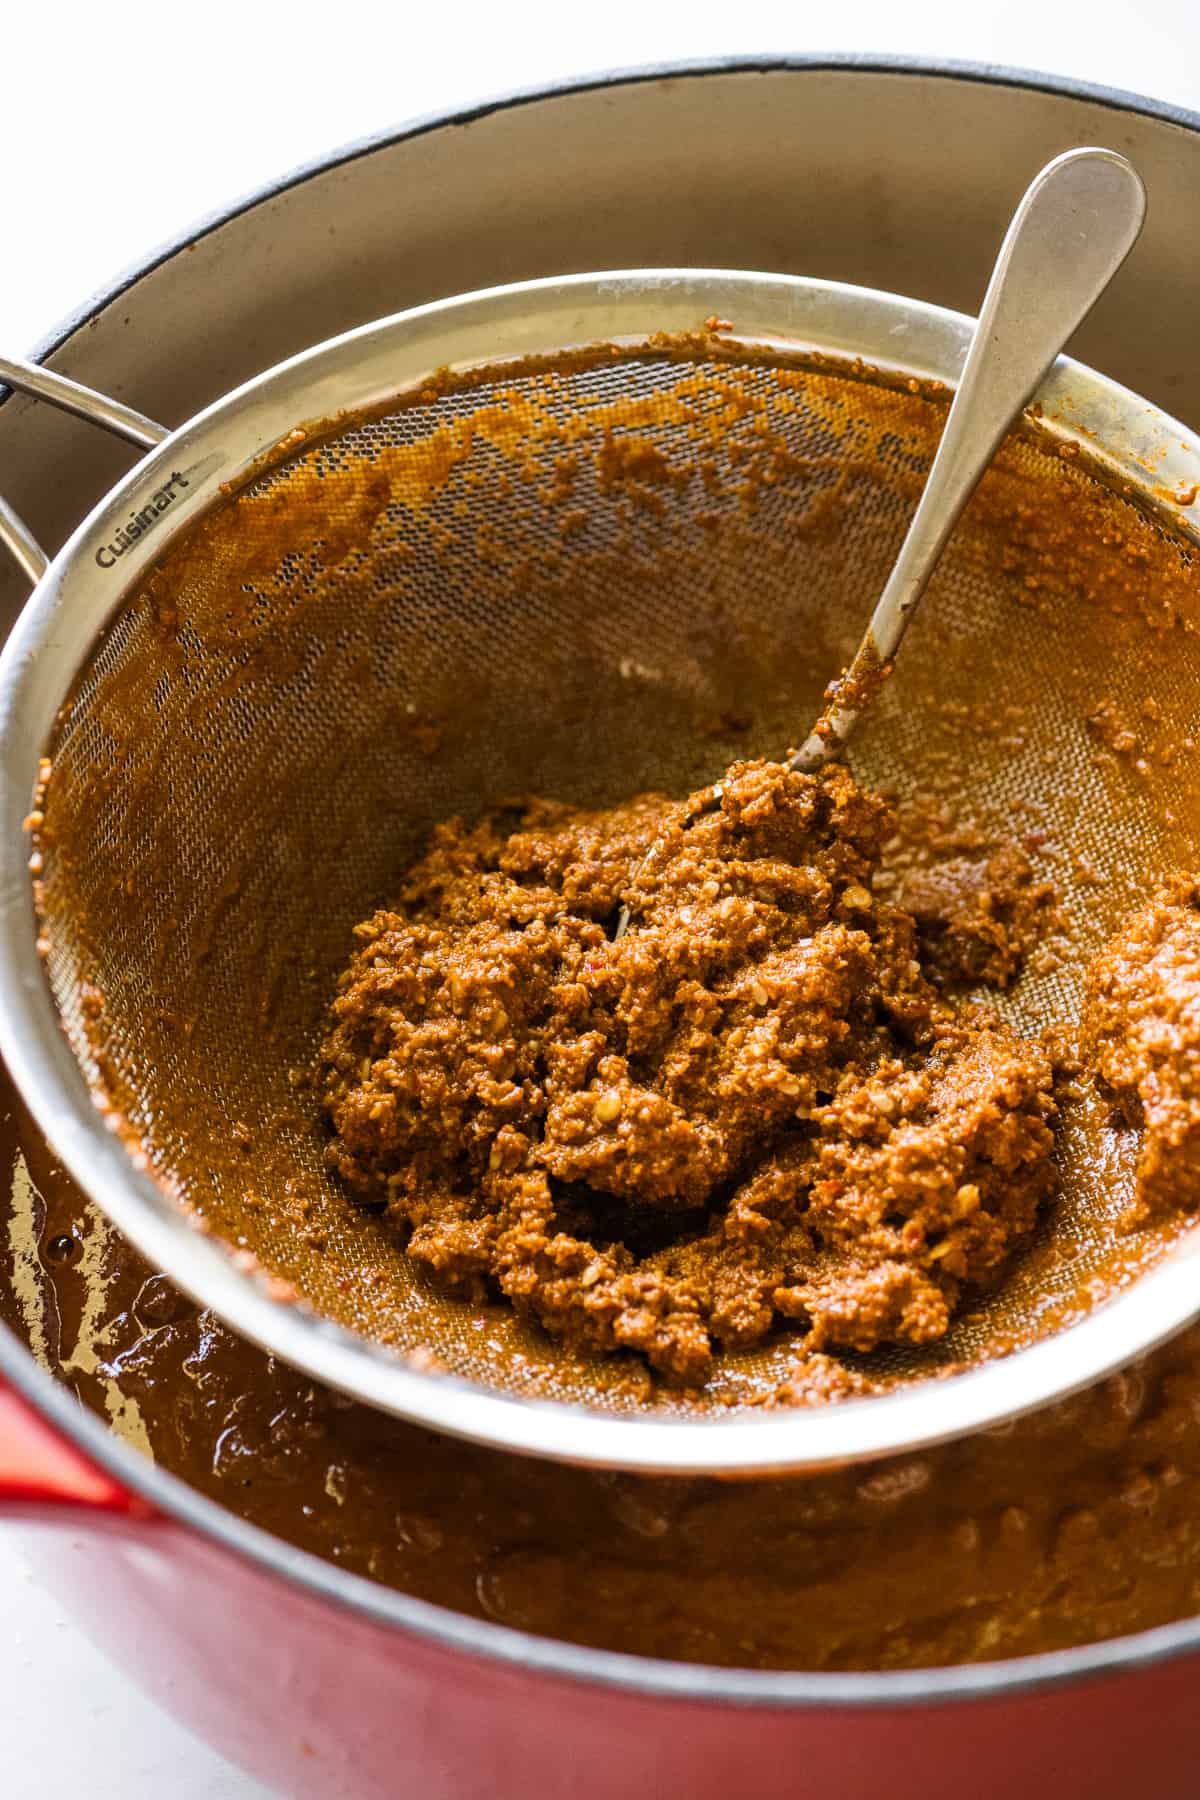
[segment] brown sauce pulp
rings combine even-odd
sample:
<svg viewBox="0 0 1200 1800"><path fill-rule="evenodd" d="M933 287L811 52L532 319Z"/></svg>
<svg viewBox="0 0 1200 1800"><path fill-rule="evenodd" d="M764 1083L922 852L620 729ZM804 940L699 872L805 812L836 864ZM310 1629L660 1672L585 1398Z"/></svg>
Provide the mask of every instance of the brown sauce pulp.
<svg viewBox="0 0 1200 1800"><path fill-rule="evenodd" d="M874 892L890 810L837 765L813 776L760 760L733 764L716 788L676 802L652 794L600 812L533 801L515 818L443 824L394 906L361 925L324 1048L331 1167L402 1232L409 1253L451 1291L479 1301L495 1291L576 1351L635 1353L676 1386L703 1386L718 1348L744 1349L791 1324L800 1352L786 1397L828 1398L857 1379L823 1353L941 1339L962 1297L995 1285L1053 1188L1053 1069L1049 1052L980 1005L954 1001L926 972L927 945L911 912ZM1001 985L1018 959L997 876L989 910L923 901L943 970L956 950L976 977L980 935L954 934L958 917L988 926L983 967ZM1019 870L1010 872L1011 913L1025 896ZM622 935L605 929L623 903L630 925Z"/></svg>

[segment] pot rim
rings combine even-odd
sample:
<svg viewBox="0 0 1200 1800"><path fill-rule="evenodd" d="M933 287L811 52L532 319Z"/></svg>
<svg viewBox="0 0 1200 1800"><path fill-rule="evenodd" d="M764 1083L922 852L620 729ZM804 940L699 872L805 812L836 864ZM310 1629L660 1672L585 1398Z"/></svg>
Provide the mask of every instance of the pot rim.
<svg viewBox="0 0 1200 1800"><path fill-rule="evenodd" d="M1200 133L1200 112L1129 90L1013 66L962 59L918 59L901 53L835 52L763 53L680 59L610 68L503 91L460 106L420 115L350 141L304 162L207 213L121 270L61 319L28 353L41 362L58 350L131 287L177 255L259 205L311 180L391 146L449 127L458 127L533 103L654 82L742 74L845 72L930 78L1016 88L1105 106L1116 112L1130 112ZM7 391L0 406L13 396Z"/></svg>
<svg viewBox="0 0 1200 1800"><path fill-rule="evenodd" d="M649 1659L546 1639L439 1607L347 1572L248 1523L124 1444L35 1361L13 1330L0 1325L0 1372L22 1396L102 1468L170 1519L191 1529L219 1549L246 1557L288 1584L388 1628L398 1628L447 1650L513 1668L644 1696L735 1706L812 1708L909 1705L1005 1696L1145 1667L1200 1647L1200 1619L1186 1620L1090 1646L993 1663L877 1673L767 1672ZM1200 133L1200 113L1122 90L1005 66L952 60L925 61L900 55L820 53L692 59L605 71L532 86L410 121L341 146L211 212L125 270L52 329L31 354L43 361L146 275L230 221L297 185L394 144L526 104L645 82L771 72L856 72L978 82L1082 100Z"/></svg>

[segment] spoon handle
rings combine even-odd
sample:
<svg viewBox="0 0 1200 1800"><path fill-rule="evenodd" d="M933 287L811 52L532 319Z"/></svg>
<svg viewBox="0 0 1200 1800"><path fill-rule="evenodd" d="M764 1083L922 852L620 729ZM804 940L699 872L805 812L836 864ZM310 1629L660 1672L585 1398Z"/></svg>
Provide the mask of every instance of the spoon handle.
<svg viewBox="0 0 1200 1800"><path fill-rule="evenodd" d="M850 668L827 692L827 706L811 735L791 759L791 767L812 771L841 750L859 715L882 680L959 517L1016 416L1033 395L1069 337L1086 316L1136 242L1146 211L1145 189L1137 173L1123 156L1102 148L1077 148L1058 156L1040 171L1021 200L999 251L937 452L901 550Z"/></svg>

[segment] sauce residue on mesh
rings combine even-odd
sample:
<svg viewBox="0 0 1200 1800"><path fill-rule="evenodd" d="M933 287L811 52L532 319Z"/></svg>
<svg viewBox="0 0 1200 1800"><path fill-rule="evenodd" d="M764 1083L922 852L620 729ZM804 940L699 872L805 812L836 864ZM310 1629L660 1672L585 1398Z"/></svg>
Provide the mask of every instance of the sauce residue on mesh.
<svg viewBox="0 0 1200 1800"><path fill-rule="evenodd" d="M1131 1223L1145 1223L1163 1215L1200 1207L1200 893L1194 876L1177 877L1134 914L1088 968L1085 985L1085 1048L1103 1084L1140 1137Z"/></svg>

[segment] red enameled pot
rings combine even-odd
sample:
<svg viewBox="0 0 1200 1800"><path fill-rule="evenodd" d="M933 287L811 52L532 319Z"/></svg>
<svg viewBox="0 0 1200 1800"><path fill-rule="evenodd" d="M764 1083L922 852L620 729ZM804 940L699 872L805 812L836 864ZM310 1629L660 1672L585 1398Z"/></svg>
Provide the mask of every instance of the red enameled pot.
<svg viewBox="0 0 1200 1800"><path fill-rule="evenodd" d="M10 1389L0 1397L0 1505L46 1522L39 1570L88 1632L148 1693L236 1762L291 1797L422 1795L422 1800L488 1800L521 1794L599 1800L636 1795L718 1800L743 1791L781 1800L949 1800L949 1796L1083 1795L1106 1800L1138 1790L1172 1796L1190 1793L1200 1744L1200 1653L1195 1626L1167 1628L1118 1645L978 1668L877 1676L765 1675L656 1663L558 1645L440 1611L320 1562L252 1528L149 1467L134 1492L115 1477L121 1455L97 1420L70 1417L72 1401L27 1369L22 1384L43 1410Z"/></svg>
<svg viewBox="0 0 1200 1800"><path fill-rule="evenodd" d="M1149 227L1122 281L1079 334L1076 353L1187 421L1200 421L1200 359L1178 355L1191 341L1192 250L1200 224L1200 119L1124 95L1009 72L850 59L772 59L641 71L511 98L346 149L198 227L84 307L36 352L56 368L166 421L186 416L258 369L362 321L442 294L573 268L678 264L794 270L909 293L970 311L1012 204L1032 169L1072 143L1109 142L1133 158L1154 197ZM969 1668L868 1675L763 1674L643 1661L540 1640L401 1596L269 1537L137 1456L38 1366L15 1330L0 1331L0 1514L39 1520L37 1571L89 1634L153 1696L232 1759L291 1797L418 1795L424 1800L753 1794L799 1800L938 1800L943 1797L1187 1795L1200 1757L1200 1620L1073 1652ZM9 395L0 406L0 487L51 551L122 470L122 450L46 408ZM11 620L24 597L18 577L0 570L0 621Z"/></svg>

